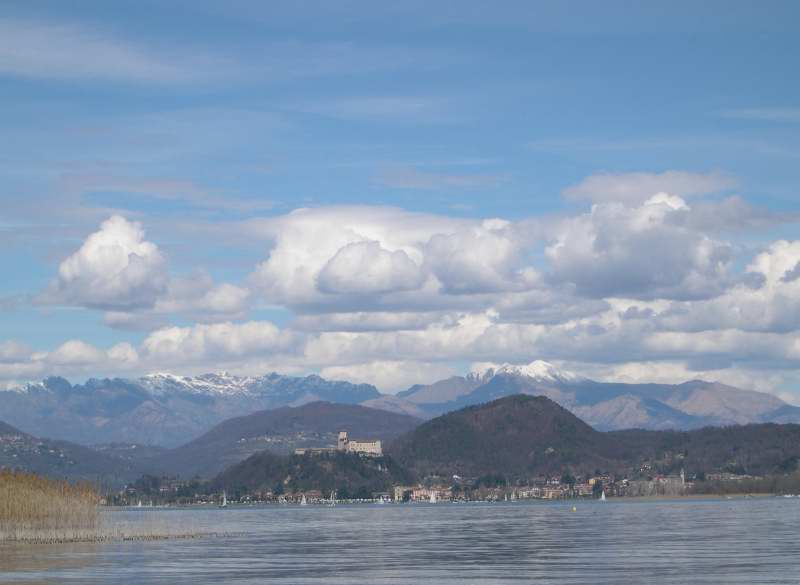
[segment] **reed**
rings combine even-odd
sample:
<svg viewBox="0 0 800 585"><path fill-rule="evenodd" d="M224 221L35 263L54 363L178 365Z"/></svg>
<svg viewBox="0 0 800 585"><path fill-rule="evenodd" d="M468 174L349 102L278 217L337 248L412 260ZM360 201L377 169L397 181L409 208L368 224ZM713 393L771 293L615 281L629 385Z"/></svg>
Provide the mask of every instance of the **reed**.
<svg viewBox="0 0 800 585"><path fill-rule="evenodd" d="M99 524L98 495L92 487L85 484L71 484L65 481L52 480L30 473L2 470L0 474L0 541L65 541L85 540L98 533Z"/></svg>

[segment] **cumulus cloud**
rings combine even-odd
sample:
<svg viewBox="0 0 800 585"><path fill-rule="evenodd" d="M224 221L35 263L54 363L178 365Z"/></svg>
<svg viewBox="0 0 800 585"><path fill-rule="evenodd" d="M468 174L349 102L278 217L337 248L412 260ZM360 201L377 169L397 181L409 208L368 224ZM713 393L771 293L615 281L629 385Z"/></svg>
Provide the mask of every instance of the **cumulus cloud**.
<svg viewBox="0 0 800 585"><path fill-rule="evenodd" d="M78 250L60 263L57 277L36 300L43 304L63 304L107 311L103 321L112 328L135 330L151 329L168 322L170 315L179 314L201 321L220 321L243 317L249 308L251 294L248 289L229 283L216 283L208 273L199 269L184 277L170 277L165 256L155 243L146 240L142 224L114 215L102 223L99 230L89 235Z"/></svg>
<svg viewBox="0 0 800 585"><path fill-rule="evenodd" d="M418 265L402 250L389 251L385 249L376 240L348 244L340 249L324 266L317 277L320 291L334 293L372 294L417 289L423 284L424 276Z"/></svg>
<svg viewBox="0 0 800 585"><path fill-rule="evenodd" d="M595 204L589 213L562 220L553 231L553 240L546 248L552 278L557 282L573 284L582 295L597 298L619 296L650 298L700 298L718 295L728 284L728 274L733 258L732 246L679 224L674 218L691 211L684 200L674 195L658 193L636 207L615 203Z"/></svg>
<svg viewBox="0 0 800 585"><path fill-rule="evenodd" d="M356 308L350 296L360 294L359 305L375 311L424 311L446 309L485 308L488 301L483 294L530 289L539 282L538 271L527 262L526 249L528 238L506 220L466 220L379 207L337 207L317 209L303 209L259 224L261 231L272 236L274 243L267 260L260 264L250 277L250 283L267 301L284 304L302 312L322 306L335 312ZM469 295L476 298L456 300L451 297Z"/></svg>
<svg viewBox="0 0 800 585"><path fill-rule="evenodd" d="M90 235L79 249L60 264L57 278L40 298L43 302L76 305L100 309L131 309L152 307L160 294L166 289L167 281L165 258L155 244L145 240L145 233L140 223L130 221L116 214L102 223L99 230Z"/></svg>
<svg viewBox="0 0 800 585"><path fill-rule="evenodd" d="M436 234L430 240L425 249L426 264L441 283L445 292L454 294L494 292L508 290L522 290L535 284L538 279L537 271L531 267L525 267L523 263L524 242L515 232L509 222L501 220L487 220L478 225L449 234Z"/></svg>
<svg viewBox="0 0 800 585"><path fill-rule="evenodd" d="M800 258L800 241L781 240L773 243L750 262L740 283L732 287L717 298L702 302L687 303L673 306L660 317L664 327L685 331L698 331L728 329L757 332L773 332L786 333L800 329L800 280L794 277Z"/></svg>
<svg viewBox="0 0 800 585"><path fill-rule="evenodd" d="M625 173L602 173L589 176L577 184L566 188L562 193L569 200L587 200L597 203L617 202L632 205L638 205L658 192L667 192L684 198L721 192L735 186L736 182L733 178L721 173L694 173L682 171L669 170L662 173L647 173L643 172Z"/></svg>
<svg viewBox="0 0 800 585"><path fill-rule="evenodd" d="M324 303L326 294L341 292L349 293L370 290L379 295L419 287L423 279L416 266L421 266L424 259L423 247L434 234L452 232L461 227L475 222L427 214L413 213L387 207L331 207L315 209L299 209L284 216L259 222L254 228L275 241L267 260L258 265L250 279L252 286L260 291L266 300L296 307L306 304ZM356 273L366 269L367 274Z"/></svg>

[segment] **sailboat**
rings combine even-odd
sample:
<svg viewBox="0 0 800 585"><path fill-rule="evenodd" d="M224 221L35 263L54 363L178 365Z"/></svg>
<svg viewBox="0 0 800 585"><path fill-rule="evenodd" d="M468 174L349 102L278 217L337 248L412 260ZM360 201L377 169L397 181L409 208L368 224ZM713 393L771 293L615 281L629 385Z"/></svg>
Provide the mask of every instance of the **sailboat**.
<svg viewBox="0 0 800 585"><path fill-rule="evenodd" d="M335 506L336 504L336 499L335 490L331 492L330 501L330 506Z"/></svg>
<svg viewBox="0 0 800 585"><path fill-rule="evenodd" d="M604 489L601 493L600 501L606 501L606 497Z"/></svg>
<svg viewBox="0 0 800 585"><path fill-rule="evenodd" d="M223 498L220 508L226 508L227 506L227 498L226 493L227 492L223 491Z"/></svg>
<svg viewBox="0 0 800 585"><path fill-rule="evenodd" d="M141 508L142 506L142 502L143 501L139 500L137 506L137 508Z"/></svg>
<svg viewBox="0 0 800 585"><path fill-rule="evenodd" d="M428 501L432 504L435 504L437 501L436 497L436 493L435 491L431 491L430 496L430 500Z"/></svg>
<svg viewBox="0 0 800 585"><path fill-rule="evenodd" d="M303 506L307 505L307 502L305 494L303 494L301 500L300 505Z"/></svg>

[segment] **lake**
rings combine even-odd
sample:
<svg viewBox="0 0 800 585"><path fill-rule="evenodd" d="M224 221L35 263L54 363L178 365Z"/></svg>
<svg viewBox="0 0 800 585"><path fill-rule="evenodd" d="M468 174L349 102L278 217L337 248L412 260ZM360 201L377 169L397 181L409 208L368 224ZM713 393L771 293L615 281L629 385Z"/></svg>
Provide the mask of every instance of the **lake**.
<svg viewBox="0 0 800 585"><path fill-rule="evenodd" d="M340 505L335 507L293 506L232 507L225 509L171 509L155 512L163 523L230 535L184 540L48 546L0 545L0 583L135 584L326 584L503 584L507 583L566 584L800 584L800 498L757 498L749 499L635 501L631 500L539 502L518 502L491 504ZM131 523L153 515L136 511L113 511L114 519Z"/></svg>

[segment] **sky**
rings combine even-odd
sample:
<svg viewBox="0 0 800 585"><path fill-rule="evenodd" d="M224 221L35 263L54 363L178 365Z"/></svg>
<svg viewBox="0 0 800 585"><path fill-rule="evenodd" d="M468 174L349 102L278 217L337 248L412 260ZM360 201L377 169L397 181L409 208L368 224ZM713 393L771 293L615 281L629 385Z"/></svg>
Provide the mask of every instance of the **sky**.
<svg viewBox="0 0 800 585"><path fill-rule="evenodd" d="M800 75L800 5L793 1L419 2L93 2L2 2L0 16L0 390L56 374L77 382L97 376L132 377L159 370L187 375L222 370L245 375L319 373L326 377L373 383L387 393L481 368L488 363L527 363L539 359L598 380L675 383L701 378L772 393L800 405Z"/></svg>

